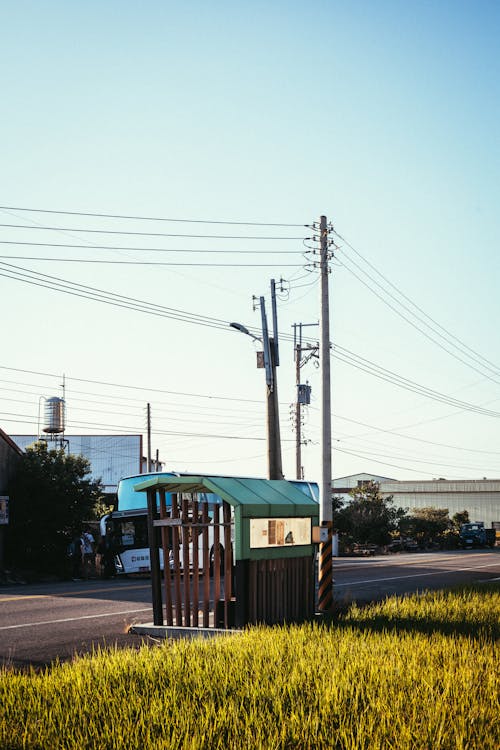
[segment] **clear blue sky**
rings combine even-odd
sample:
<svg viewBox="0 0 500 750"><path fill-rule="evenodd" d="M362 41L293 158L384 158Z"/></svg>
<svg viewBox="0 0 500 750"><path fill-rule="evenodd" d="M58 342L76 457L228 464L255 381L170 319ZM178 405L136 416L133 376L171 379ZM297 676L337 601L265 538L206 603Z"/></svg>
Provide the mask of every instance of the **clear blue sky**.
<svg viewBox="0 0 500 750"><path fill-rule="evenodd" d="M1 255L0 262L155 304L257 327L260 313L252 311L252 295L268 295L270 278L289 281L279 303L280 330L290 336L292 323L318 321L317 274L304 268L304 227L263 227L135 221L25 212L23 208L189 219L309 224L325 213L343 238L332 266L332 340L340 349L333 362L334 477L364 471L399 478L500 476L500 364L498 327L500 124L499 60L500 6L495 1L369 2L136 3L138 2L19 2L0 6L2 180L0 222L31 227L0 227ZM22 282L2 264L0 282L3 315L0 384L0 426L10 434L36 431L40 395L60 395L61 374L66 374L69 432L144 431L146 401L153 406L153 441L168 469L264 476L266 471L264 385L251 340L229 329L190 324L109 305ZM294 477L294 439L289 420L295 373L291 344L283 338L279 375L285 475ZM312 363L301 370L313 387L313 403L305 417L303 462L307 479L319 478L319 376ZM472 412L394 386L394 373L446 396L490 410L491 414ZM82 233L76 229L161 233L273 237L269 240L171 237ZM458 338L436 344L400 317L415 319L410 311L433 319L425 334L435 339L438 324ZM131 265L66 262L69 258L152 262L217 263L220 267ZM360 357L390 371L390 383L363 371ZM81 248L12 244L19 242L85 245ZM177 253L143 252L152 247L185 251ZM354 365L345 363L345 349L354 354ZM129 248L106 251L96 245Z"/></svg>

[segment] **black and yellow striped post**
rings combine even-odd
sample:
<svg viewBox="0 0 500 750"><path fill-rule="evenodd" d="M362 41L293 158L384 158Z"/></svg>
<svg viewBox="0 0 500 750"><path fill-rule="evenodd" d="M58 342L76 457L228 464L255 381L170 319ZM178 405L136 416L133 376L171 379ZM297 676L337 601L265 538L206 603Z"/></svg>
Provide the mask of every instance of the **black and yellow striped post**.
<svg viewBox="0 0 500 750"><path fill-rule="evenodd" d="M320 534L324 535L327 531L327 539L319 544L318 573L318 611L325 613L332 611L333 607L333 586L332 545L333 534L332 533L333 525L331 521L322 521Z"/></svg>

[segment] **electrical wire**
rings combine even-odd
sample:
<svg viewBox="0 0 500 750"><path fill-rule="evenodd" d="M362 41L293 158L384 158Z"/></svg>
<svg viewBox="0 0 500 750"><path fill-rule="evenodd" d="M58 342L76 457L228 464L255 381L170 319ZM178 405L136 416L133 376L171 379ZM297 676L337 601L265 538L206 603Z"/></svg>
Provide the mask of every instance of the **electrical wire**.
<svg viewBox="0 0 500 750"><path fill-rule="evenodd" d="M334 231L337 236L391 287L403 298L407 301L424 316L440 329L448 336L458 342L462 347L478 357L481 361L483 360L492 366L493 370L498 373L500 369L498 366L470 347L458 337L443 326L420 307L385 276L344 238Z"/></svg>
<svg viewBox="0 0 500 750"><path fill-rule="evenodd" d="M437 447L446 448L459 451L466 452L497 456L500 457L500 452L496 451L490 451L447 444L407 435L396 430L391 430L386 428L378 427L334 413L331 417L335 420L339 419L350 423L365 427L372 430L372 432L380 432L413 441ZM348 436L350 440L364 437L364 435L357 435L353 436Z"/></svg>
<svg viewBox="0 0 500 750"><path fill-rule="evenodd" d="M240 402L256 404L261 402L254 399L237 398L226 396L217 396L210 394L196 394L165 389L153 388L145 386L139 386L127 384L121 384L113 382L73 377L65 374L65 379L66 383L75 382L86 383L109 387L114 389L118 388L149 393L159 393L171 395L222 401ZM18 368L9 367L4 365L0 365L0 369L27 374L61 379L61 374L49 373Z"/></svg>
<svg viewBox="0 0 500 750"><path fill-rule="evenodd" d="M244 440L255 440L261 442L266 441L266 437L206 433L179 431L173 430L157 429L153 431L155 435L172 436L191 437L203 439ZM67 420L67 430L73 427L81 428L102 429L109 431L131 432L135 434L144 432L144 428L140 428L128 426L112 424L104 424L74 420ZM28 415L6 412L3 415L16 418L21 417L25 419L9 419L10 422L20 422L26 424L37 424L38 417Z"/></svg>
<svg viewBox="0 0 500 750"><path fill-rule="evenodd" d="M200 224L236 225L249 226L280 227L301 228L311 228L306 224L276 223L249 221L206 220L198 219L171 218L163 217L155 217L135 215L114 214L91 212L60 210L56 210L22 207L0 206L0 210L9 211L18 211L38 213L100 218L108 218L126 220L133 220L159 222L189 223Z"/></svg>
<svg viewBox="0 0 500 750"><path fill-rule="evenodd" d="M77 296L115 306L147 313L158 316L215 328L221 328L225 330L229 328L229 321L222 320L159 305L92 287L30 270L25 268L5 263L0 263L0 270L3 266L3 271L0 275L30 284Z"/></svg>
<svg viewBox="0 0 500 750"><path fill-rule="evenodd" d="M422 475L422 473L428 475L426 476L434 477L434 474L420 470L410 468L406 466L402 466L398 464L391 463L379 459L375 459L375 462L382 465L387 466ZM342 453L356 457L362 459L363 461L366 460L366 456L353 451L345 450L347 449L336 448L337 451ZM333 487L333 493L335 490Z"/></svg>
<svg viewBox="0 0 500 750"><path fill-rule="evenodd" d="M247 254L282 255L297 254L301 251L293 250L283 250L267 249L263 250L237 249L206 249L168 248L125 246L86 244L58 243L25 241L0 240L0 244L21 246L81 249L94 250L124 251L160 253L212 254L229 254L234 255Z"/></svg>
<svg viewBox="0 0 500 750"><path fill-rule="evenodd" d="M462 465L459 466L452 464L445 463L441 461L437 462L435 461L419 459L412 456L411 457L405 456L396 456L379 453L362 449L357 449L357 453L358 457L378 460L379 457L386 458L390 460L399 460L410 461L413 463L431 465L449 468L464 469L476 471L478 467L470 467ZM342 452L348 452L345 448ZM336 447L337 451L342 449ZM495 471L492 473L496 473L496 469Z"/></svg>
<svg viewBox="0 0 500 750"><path fill-rule="evenodd" d="M353 264L359 270L374 284L386 294L398 305L449 346L445 346L441 342L424 330L389 302L345 263L346 255L343 256L343 261L339 261L344 268L402 319L451 356L463 364L488 378L499 385L500 382L483 372L448 348L450 346L455 348L458 352L494 375L500 376L500 368L485 358L448 331L412 301L349 244L345 242L358 255L378 274L405 299L434 324L433 327L402 302L393 294L382 286L374 279L355 261L351 258L347 258L348 262ZM442 335L434 326L438 327L447 334ZM451 339L453 339L459 343L457 344Z"/></svg>
<svg viewBox="0 0 500 750"><path fill-rule="evenodd" d="M302 240L302 237L280 236L238 235L221 235L165 233L161 232L150 232L119 230L97 229L78 228L70 227L38 226L31 226L20 224L16 224L0 223L0 227L18 229L29 229L33 231L37 230L61 232L113 235L128 236L153 237L169 237L199 239L239 239L261 241L279 241Z"/></svg>
<svg viewBox="0 0 500 750"><path fill-rule="evenodd" d="M466 411L470 411L485 416L500 418L500 412L485 409L479 406L462 401L428 388L379 366L369 360L352 353L342 347L334 346L334 353L335 359L339 360L371 375L392 384L409 391L425 397Z"/></svg>
<svg viewBox="0 0 500 750"><path fill-rule="evenodd" d="M60 258L33 256L0 255L0 258L20 260L57 262L68 263L96 264L115 265L153 266L168 267L194 267L217 268L275 268L278 263L224 263L202 262L183 262L175 261L165 262L161 261L115 260L110 260L79 258ZM300 268L301 264L284 263L279 261L280 267L285 267Z"/></svg>

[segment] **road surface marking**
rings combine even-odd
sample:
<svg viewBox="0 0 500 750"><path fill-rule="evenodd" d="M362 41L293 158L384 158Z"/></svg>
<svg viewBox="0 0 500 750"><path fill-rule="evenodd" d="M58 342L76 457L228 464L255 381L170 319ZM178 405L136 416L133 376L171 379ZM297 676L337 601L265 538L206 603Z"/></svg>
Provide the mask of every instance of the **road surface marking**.
<svg viewBox="0 0 500 750"><path fill-rule="evenodd" d="M45 625L58 624L68 622L75 622L83 620L105 617L107 617L145 612L151 612L152 606L149 607L133 610L87 615L77 617L58 619L47 621L34 622L18 624L6 626L0 626L0 631L4 630L15 629Z"/></svg>
<svg viewBox="0 0 500 750"><path fill-rule="evenodd" d="M498 566L498 562L492 564L480 566L455 569L448 569L426 573L424 572L414 574L399 576L395 576L383 578L370 579L362 581L353 581L346 583L335 583L334 587L356 586L373 583L381 583L389 581L407 579L405 578L425 577L469 571L475 571L483 568L496 567Z"/></svg>
<svg viewBox="0 0 500 750"><path fill-rule="evenodd" d="M439 557L439 553L410 553L408 559L397 557L393 558L363 557L347 559L343 558L335 558L333 563L335 569L346 568L358 569L361 567L372 566L377 567L385 565L403 566L422 565L424 560L431 564L446 562L456 560L459 554L449 555L445 557ZM477 553L467 555L467 559L476 558L483 558L485 554ZM342 560L341 563L336 561Z"/></svg>
<svg viewBox="0 0 500 750"><path fill-rule="evenodd" d="M67 591L61 593L39 594L26 595L20 594L9 597L5 597L0 594L0 602L32 599L61 598L74 596L83 594L104 593L147 588L151 588L151 583L148 584L134 585L93 589L82 589Z"/></svg>

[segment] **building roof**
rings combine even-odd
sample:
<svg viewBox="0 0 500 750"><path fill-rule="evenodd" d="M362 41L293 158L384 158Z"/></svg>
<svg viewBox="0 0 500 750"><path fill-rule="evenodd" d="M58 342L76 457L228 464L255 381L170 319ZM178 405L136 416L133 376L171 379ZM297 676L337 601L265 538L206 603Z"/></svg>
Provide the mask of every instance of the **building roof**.
<svg viewBox="0 0 500 750"><path fill-rule="evenodd" d="M192 492L211 493L217 495L234 507L239 507L244 515L250 514L263 517L272 516L316 516L318 512L318 502L286 480L251 479L230 477L190 475L184 476L171 476L161 475L136 484L134 488L136 492L144 492L161 489L171 493Z"/></svg>
<svg viewBox="0 0 500 750"><path fill-rule="evenodd" d="M0 428L0 438L6 443L17 453L20 455L23 455L24 451L17 445L11 437Z"/></svg>

